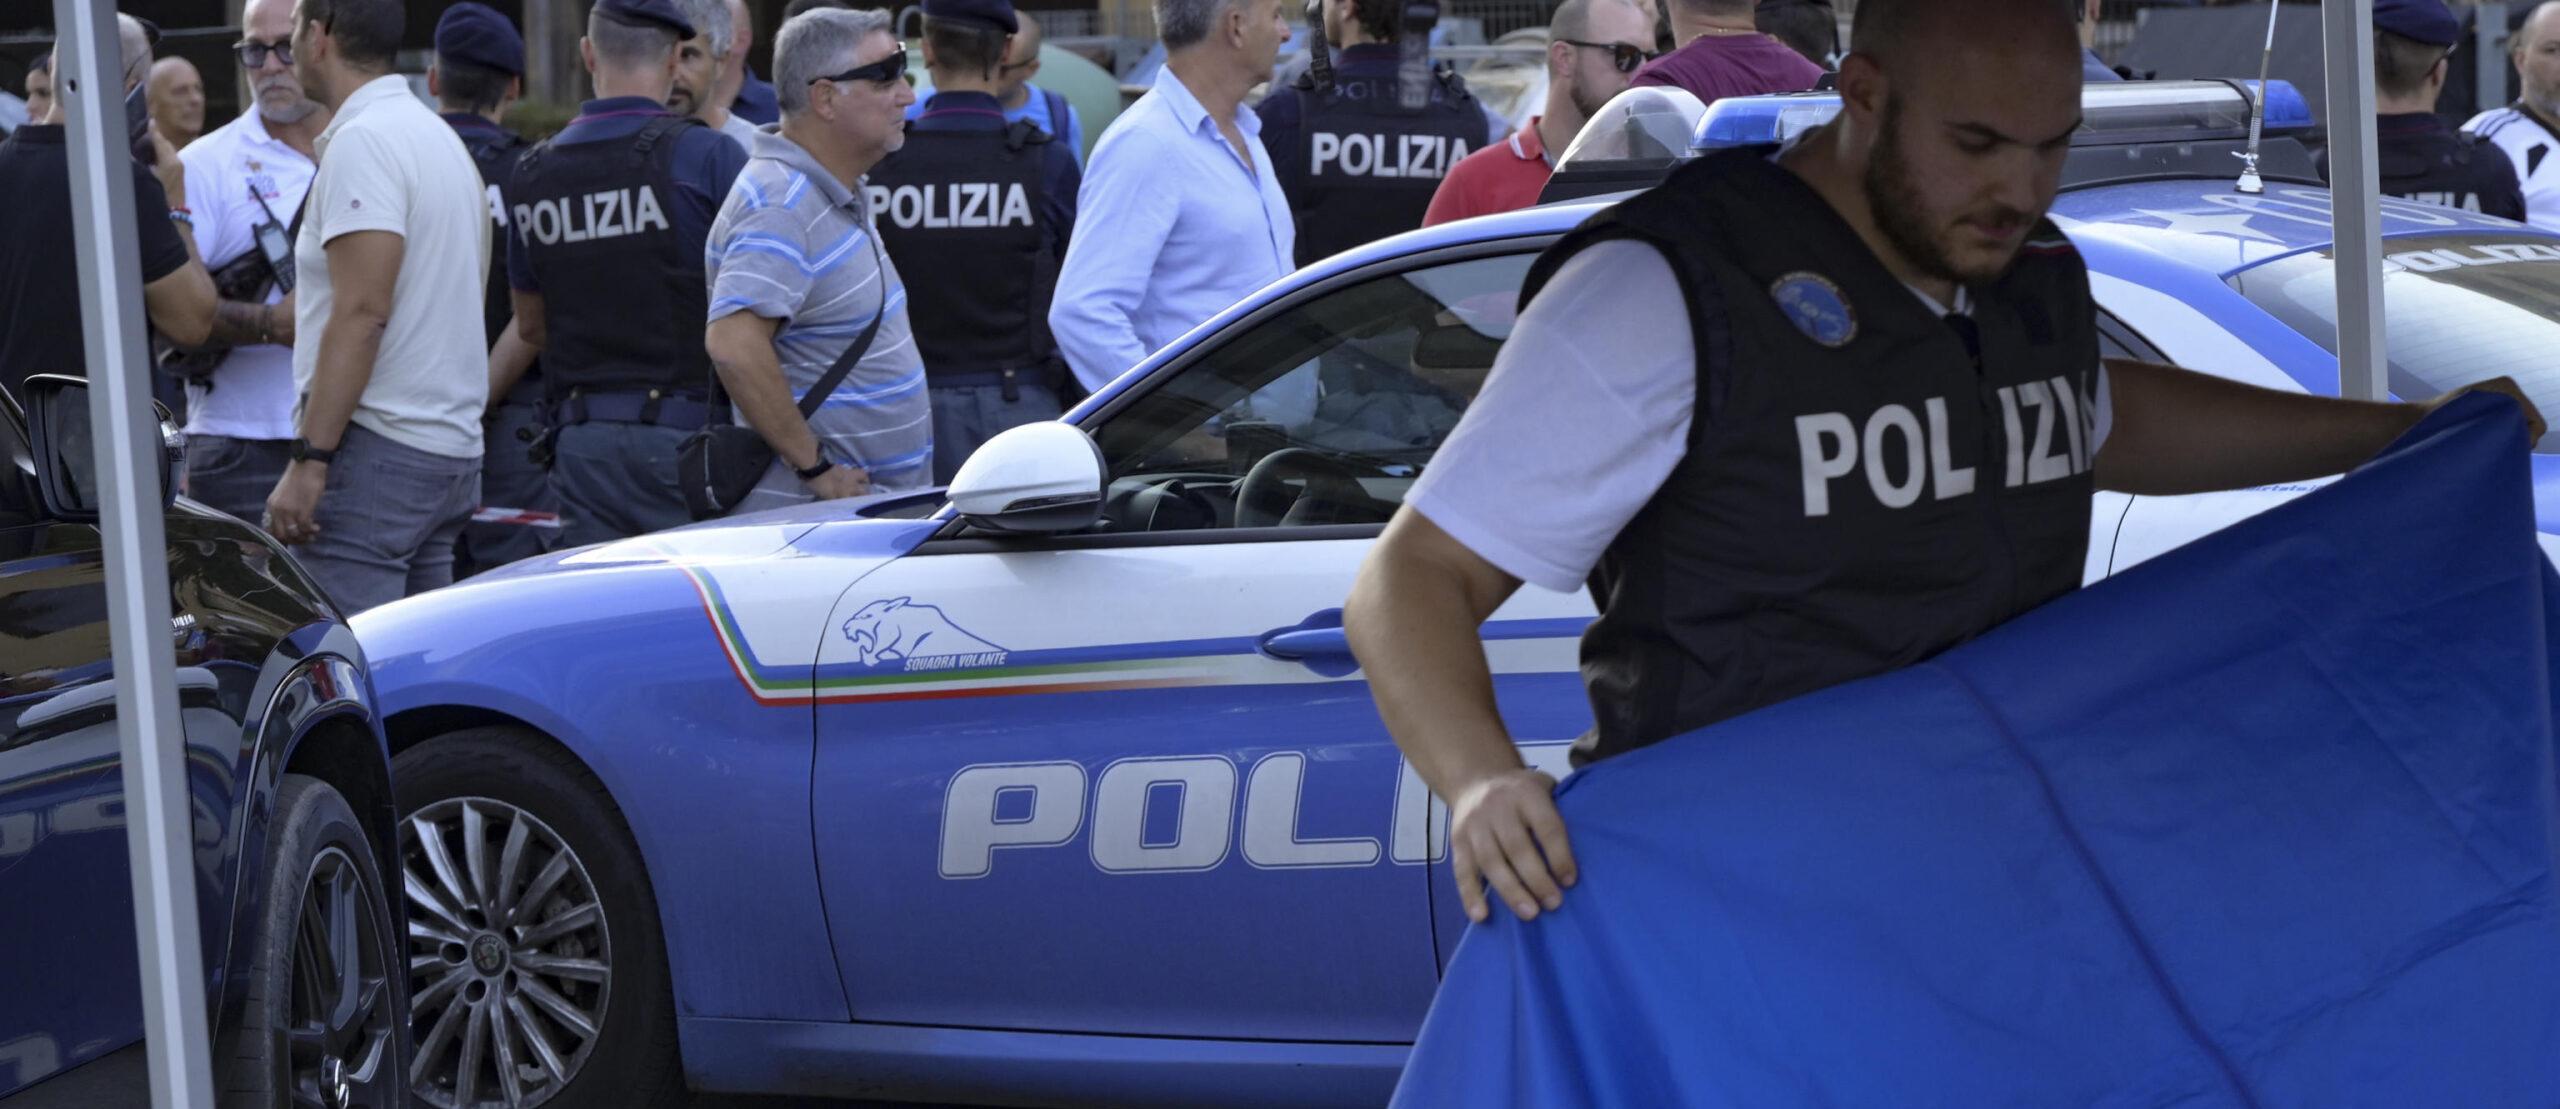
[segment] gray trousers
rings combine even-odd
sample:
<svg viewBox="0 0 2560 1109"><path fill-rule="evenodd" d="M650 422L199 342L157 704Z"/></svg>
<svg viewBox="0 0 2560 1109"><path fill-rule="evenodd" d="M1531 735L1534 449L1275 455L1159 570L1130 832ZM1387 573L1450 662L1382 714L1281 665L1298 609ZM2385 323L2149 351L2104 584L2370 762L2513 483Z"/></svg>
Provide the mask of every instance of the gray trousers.
<svg viewBox="0 0 2560 1109"><path fill-rule="evenodd" d="M184 457L187 495L194 500L238 518L254 526L263 527L265 506L290 462L291 440L254 440L215 435L194 435L187 437Z"/></svg>
<svg viewBox="0 0 2560 1109"><path fill-rule="evenodd" d="M1017 382L1015 400L1006 400L1002 386L929 387L934 437L935 482L948 485L968 457L993 436L1020 425L1058 419L1064 412L1059 396L1045 385Z"/></svg>
<svg viewBox="0 0 2560 1109"><path fill-rule="evenodd" d="M677 480L677 455L688 430L643 424L594 421L564 427L559 433L551 476L564 519L562 544L575 547L651 533L693 522Z"/></svg>
<svg viewBox="0 0 2560 1109"><path fill-rule="evenodd" d="M403 445L360 426L349 424L331 466L317 516L318 537L292 551L345 614L352 615L394 600L452 583L455 543L480 498L480 458L449 458Z"/></svg>
<svg viewBox="0 0 2560 1109"><path fill-rule="evenodd" d="M529 459L530 443L518 435L523 429L539 432L540 410L535 404L500 404L484 423L485 450L482 477L482 505L556 514L561 506L549 472ZM457 553L456 577L463 577L549 551L560 543L560 530L512 524L473 523L466 526Z"/></svg>

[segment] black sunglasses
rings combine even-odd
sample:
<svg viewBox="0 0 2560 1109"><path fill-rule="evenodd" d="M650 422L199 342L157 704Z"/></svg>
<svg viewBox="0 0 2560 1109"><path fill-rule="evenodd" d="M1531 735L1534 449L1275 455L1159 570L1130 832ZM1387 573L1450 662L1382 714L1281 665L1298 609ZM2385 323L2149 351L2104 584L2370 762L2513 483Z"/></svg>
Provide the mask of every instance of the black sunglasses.
<svg viewBox="0 0 2560 1109"><path fill-rule="evenodd" d="M907 70L907 51L901 46L879 61L856 67L835 75L813 78L811 84L821 81L843 82L866 81L883 84L912 80Z"/></svg>
<svg viewBox="0 0 2560 1109"><path fill-rule="evenodd" d="M1610 52L1614 67L1620 74L1631 74L1648 62L1660 56L1659 51L1649 51L1623 43L1604 43L1573 40L1559 40L1573 46Z"/></svg>
<svg viewBox="0 0 2560 1109"><path fill-rule="evenodd" d="M279 63L290 66L293 61L289 40L270 43L249 40L236 43L233 50L243 68L255 70L262 67L271 52Z"/></svg>

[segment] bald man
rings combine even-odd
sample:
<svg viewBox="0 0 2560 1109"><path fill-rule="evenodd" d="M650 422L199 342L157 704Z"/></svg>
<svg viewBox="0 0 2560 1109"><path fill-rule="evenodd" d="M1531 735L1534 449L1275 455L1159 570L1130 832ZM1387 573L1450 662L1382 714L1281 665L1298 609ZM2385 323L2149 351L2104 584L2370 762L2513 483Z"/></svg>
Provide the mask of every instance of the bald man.
<svg viewBox="0 0 2560 1109"><path fill-rule="evenodd" d="M153 127L174 147L182 150L203 133L205 109L204 86L198 70L186 59L174 56L159 59L152 65L146 88L146 100Z"/></svg>
<svg viewBox="0 0 2560 1109"><path fill-rule="evenodd" d="M2046 219L2081 112L2081 49L2067 8L2044 0L1862 0L1840 76L1841 115L1789 146L1735 150L1703 158L1563 239L1532 269L1523 312L1486 385L1375 547L1346 608L1345 626L1399 747L1449 808L1454 876L1470 917L1487 917L1486 886L1523 920L1558 908L1577 873L1548 775L1526 768L1497 711L1477 625L1526 581L1563 592L1589 586L1601 610L1580 651L1597 727L1576 749L1577 762L1609 757L1795 696L1917 662L2078 587L2095 488L2165 496L2301 480L2341 472L2366 460L2423 416L2425 406L2346 401L2263 390L2170 367L2100 358L2088 277L2074 246Z"/></svg>
<svg viewBox="0 0 2560 1109"><path fill-rule="evenodd" d="M2560 233L2560 0L2540 4L2510 40L2511 58L2520 76L2521 94L2513 104L2481 113L2464 126L2465 131L2496 145L2512 162L2524 194L2527 220L2544 229Z"/></svg>

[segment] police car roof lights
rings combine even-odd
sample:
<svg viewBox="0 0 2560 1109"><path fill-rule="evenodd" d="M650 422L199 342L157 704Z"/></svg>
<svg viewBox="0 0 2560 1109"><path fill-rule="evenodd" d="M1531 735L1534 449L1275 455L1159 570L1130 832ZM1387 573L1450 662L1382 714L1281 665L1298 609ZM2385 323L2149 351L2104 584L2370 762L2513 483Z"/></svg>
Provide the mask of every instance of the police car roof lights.
<svg viewBox="0 0 2560 1109"><path fill-rule="evenodd" d="M2256 82L2162 81L2089 85L2084 92L2084 120L2072 144L2083 147L2171 141L2239 140L2248 138ZM1786 142L1833 119L1841 108L1837 93L1821 92L1721 99L1707 109L1693 132L1692 146L1701 151ZM2308 103L2289 82L2269 83L2264 126L2270 135L2303 132L2314 126Z"/></svg>

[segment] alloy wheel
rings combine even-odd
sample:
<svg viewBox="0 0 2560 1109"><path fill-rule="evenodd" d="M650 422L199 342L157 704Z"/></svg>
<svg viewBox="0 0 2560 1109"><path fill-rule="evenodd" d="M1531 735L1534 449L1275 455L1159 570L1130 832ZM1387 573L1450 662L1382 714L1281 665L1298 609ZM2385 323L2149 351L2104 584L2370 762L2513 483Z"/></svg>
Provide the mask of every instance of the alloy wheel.
<svg viewBox="0 0 2560 1109"><path fill-rule="evenodd" d="M442 800L411 815L401 828L403 885L409 901L409 967L416 1052L409 1083L418 1100L441 1109L530 1109L551 1100L575 1078L597 1042L607 1011L612 977L610 935L599 896L583 864L561 836L530 813L502 801L476 797Z"/></svg>
<svg viewBox="0 0 2560 1109"><path fill-rule="evenodd" d="M361 869L343 849L333 845L318 853L305 880L290 956L289 1014L286 1032L291 1099L297 1109L344 1109L388 1106L397 1103L396 1066L390 1062L395 1031L389 994L392 969L385 961L388 922L369 893Z"/></svg>

